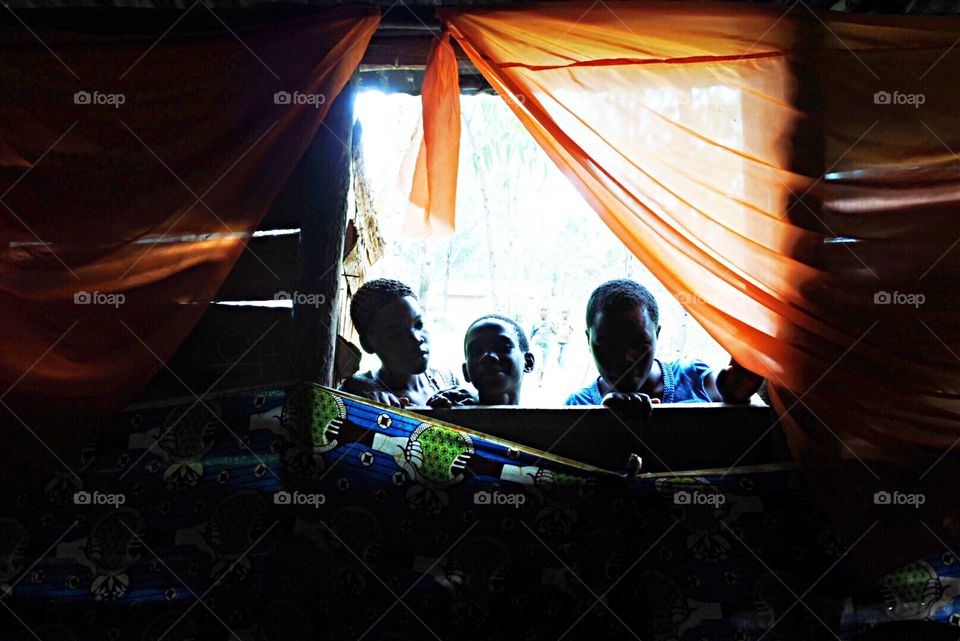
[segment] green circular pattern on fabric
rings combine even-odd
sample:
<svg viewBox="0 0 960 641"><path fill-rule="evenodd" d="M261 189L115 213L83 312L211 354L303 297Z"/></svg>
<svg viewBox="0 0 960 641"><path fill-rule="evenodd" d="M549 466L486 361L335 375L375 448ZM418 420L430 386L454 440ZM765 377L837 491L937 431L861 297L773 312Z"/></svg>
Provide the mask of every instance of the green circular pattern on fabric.
<svg viewBox="0 0 960 641"><path fill-rule="evenodd" d="M448 481L452 478L451 469L454 462L457 457L472 451L472 446L468 437L458 432L449 429L436 426L432 426L417 435L417 440L421 445L423 457L423 461L420 467L420 471L424 478L435 483L443 483Z"/></svg>
<svg viewBox="0 0 960 641"><path fill-rule="evenodd" d="M333 422L346 420L347 414L343 401L340 398L319 389L315 389L313 394L311 431L312 441L315 447L327 447L332 441L327 435L328 429Z"/></svg>

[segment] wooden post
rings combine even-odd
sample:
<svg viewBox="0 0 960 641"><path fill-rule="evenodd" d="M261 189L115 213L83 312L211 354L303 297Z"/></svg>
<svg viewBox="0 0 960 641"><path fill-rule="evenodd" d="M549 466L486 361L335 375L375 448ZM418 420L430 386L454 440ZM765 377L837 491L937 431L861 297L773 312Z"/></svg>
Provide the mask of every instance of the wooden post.
<svg viewBox="0 0 960 641"><path fill-rule="evenodd" d="M300 378L328 385L333 383L335 345L338 327L339 285L342 275L342 258L348 212L348 192L350 176L350 151L353 116L354 83L350 83L336 99L294 176L297 185L303 185L303 214L298 254L297 297L293 306L295 332L293 355Z"/></svg>

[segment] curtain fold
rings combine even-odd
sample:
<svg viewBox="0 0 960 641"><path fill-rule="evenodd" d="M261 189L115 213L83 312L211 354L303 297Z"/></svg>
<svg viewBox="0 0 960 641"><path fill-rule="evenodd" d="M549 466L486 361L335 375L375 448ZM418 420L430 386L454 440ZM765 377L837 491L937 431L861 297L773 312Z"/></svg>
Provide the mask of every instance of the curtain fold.
<svg viewBox="0 0 960 641"><path fill-rule="evenodd" d="M405 235L422 238L448 236L455 230L455 207L459 157L460 130L459 77L457 60L451 44L449 33L444 32L434 43L429 54L421 92L422 112L431 116L420 119L401 173L401 184L411 181L409 207L402 230Z"/></svg>
<svg viewBox="0 0 960 641"><path fill-rule="evenodd" d="M960 255L960 161L960 115L957 110L960 20L936 17L884 17L812 12L801 6L615 1L536 4L510 9L446 8L437 11L458 43L541 146L602 219L724 348L742 364L768 378L794 454L821 482L822 495L836 492L837 468L848 464L865 476L881 479L868 461L892 462L946 481L939 508L955 511L956 457L949 454L960 439L960 290L956 286Z"/></svg>
<svg viewBox="0 0 960 641"><path fill-rule="evenodd" d="M9 339L0 357L0 389L5 436L13 451L29 448L66 452L89 437L85 430L124 406L153 376L198 321L320 126L329 108L358 65L379 20L378 8L343 7L288 21L212 34L172 32L150 38L42 32L38 37L16 26L0 31L0 79L0 284L0 331ZM56 460L42 451L26 465L57 467Z"/></svg>

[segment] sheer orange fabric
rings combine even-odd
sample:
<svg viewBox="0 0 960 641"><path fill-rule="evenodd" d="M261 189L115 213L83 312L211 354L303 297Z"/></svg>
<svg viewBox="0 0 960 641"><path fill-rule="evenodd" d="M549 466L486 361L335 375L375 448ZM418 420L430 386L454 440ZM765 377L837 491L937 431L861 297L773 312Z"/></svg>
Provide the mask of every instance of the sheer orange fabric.
<svg viewBox="0 0 960 641"><path fill-rule="evenodd" d="M59 467L46 448L71 460L88 435L84 430L128 403L178 347L205 310L324 119L325 114L358 65L380 18L377 8L353 7L325 11L309 17L240 31L141 38L43 32L40 41L20 27L1 30L0 171L0 333L7 338L0 359L0 412L7 448L6 473L19 459L27 466Z"/></svg>
<svg viewBox="0 0 960 641"><path fill-rule="evenodd" d="M452 234L455 227L455 207L459 154L460 130L459 77L456 57L450 42L449 34L445 33L434 43L428 58L427 70L423 79L421 97L424 114L430 114L429 118L422 118L414 135L411 153L416 150L415 165L410 167L410 158L405 159L401 179L404 183L414 176L410 192L410 206L404 221L403 234L416 237L438 237Z"/></svg>
<svg viewBox="0 0 960 641"><path fill-rule="evenodd" d="M438 12L461 47L607 225L740 363L768 378L793 451L829 494L843 458L861 472L880 478L868 461L894 461L948 480L952 456L941 457L960 440L960 292L955 283L960 259L958 218L960 126L955 79L960 68L960 21L954 18L873 17L811 12L804 8L691 2L570 2L505 9L444 9Z"/></svg>

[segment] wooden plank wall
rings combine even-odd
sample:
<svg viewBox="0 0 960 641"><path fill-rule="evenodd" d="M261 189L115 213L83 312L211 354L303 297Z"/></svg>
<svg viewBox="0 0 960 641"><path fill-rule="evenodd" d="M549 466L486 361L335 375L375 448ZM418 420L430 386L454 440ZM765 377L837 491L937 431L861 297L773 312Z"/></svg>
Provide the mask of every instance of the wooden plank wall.
<svg viewBox="0 0 960 641"><path fill-rule="evenodd" d="M153 381L140 400L152 400L302 378L326 384L330 384L334 340L337 324L338 299L349 174L349 143L352 129L355 83L351 83L333 103L324 124L264 219L197 326ZM315 306L301 296L288 306L264 306L258 303L275 301L296 292L323 297L324 304Z"/></svg>

